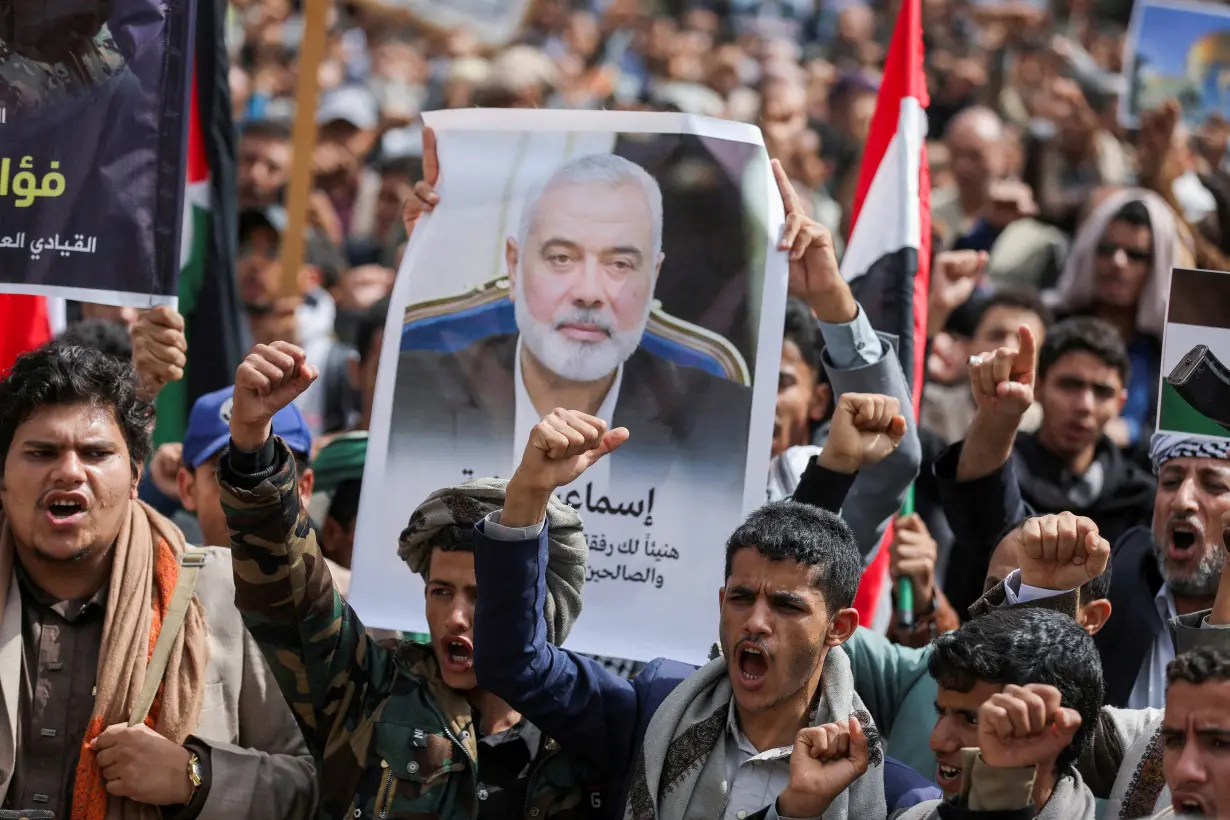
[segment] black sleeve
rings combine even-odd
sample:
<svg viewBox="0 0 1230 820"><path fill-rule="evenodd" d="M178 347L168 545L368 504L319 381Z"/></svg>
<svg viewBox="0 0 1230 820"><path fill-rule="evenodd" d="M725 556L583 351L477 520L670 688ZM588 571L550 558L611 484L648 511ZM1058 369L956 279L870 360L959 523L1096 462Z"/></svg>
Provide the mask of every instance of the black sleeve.
<svg viewBox="0 0 1230 820"><path fill-rule="evenodd" d="M942 589L952 606L965 619L970 607L982 596L985 577L992 553L1008 527L1030 516L1032 512L1022 499L1011 456L998 470L985 476L967 481L956 481L956 474L964 440L950 446L936 462L934 468L943 508L953 533L953 544Z"/></svg>
<svg viewBox="0 0 1230 820"><path fill-rule="evenodd" d="M275 436L270 436L260 450L251 453L240 450L231 443L227 451L228 457L220 459L218 467L219 475L227 483L238 488L248 490L254 489L263 481L270 478L278 472L282 466L279 459L279 452L275 444Z"/></svg>
<svg viewBox="0 0 1230 820"><path fill-rule="evenodd" d="M212 780L211 751L209 746L190 736L183 745L191 752L196 754L200 762L202 783L188 804L182 805L172 805L160 807L160 813L165 820L195 820L200 814L208 798Z"/></svg>
<svg viewBox="0 0 1230 820"><path fill-rule="evenodd" d="M818 462L818 456L812 456L792 496L793 500L807 504L839 514L846 497L854 483L858 473L848 474L834 471L822 466Z"/></svg>

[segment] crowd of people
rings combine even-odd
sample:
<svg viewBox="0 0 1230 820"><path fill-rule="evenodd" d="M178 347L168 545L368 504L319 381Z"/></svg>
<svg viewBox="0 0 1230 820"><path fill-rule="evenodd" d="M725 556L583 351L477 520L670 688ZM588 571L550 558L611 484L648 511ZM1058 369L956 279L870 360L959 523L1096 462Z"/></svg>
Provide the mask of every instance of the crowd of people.
<svg viewBox="0 0 1230 820"><path fill-rule="evenodd" d="M1224 573L1230 527L1230 440L1156 433L1166 298L1173 267L1230 270L1230 126L1216 118L1189 132L1175 102L1145 113L1136 132L1120 127L1124 34L1132 5L1114 0L995 4L924 0L933 242L925 382L911 390L891 335L876 332L838 268L896 3L771 0L642 4L620 0L537 0L514 44L492 49L464 28L436 29L374 2L330 6L305 254L297 294L285 296L280 269L301 12L282 0L231 0L230 88L238 134L238 289L253 346L229 387L196 399L182 441L153 447L154 400L200 353L176 310L72 305L70 327L0 377L0 808L81 820L388 817L715 820L1230 817L1230 577ZM413 508L397 544L383 545L425 582L425 635L366 628L347 601L376 381L395 272L420 216L439 205L440 162L422 111L473 106L675 111L751 122L761 129L789 221L779 244L790 272L765 501L726 540L717 637L708 663L591 657L563 648L585 604L585 521L555 494L639 435L572 406L542 416L512 477L444 486ZM893 580L908 579L908 600L888 586L874 623L861 623L853 602L863 574L883 548Z"/></svg>

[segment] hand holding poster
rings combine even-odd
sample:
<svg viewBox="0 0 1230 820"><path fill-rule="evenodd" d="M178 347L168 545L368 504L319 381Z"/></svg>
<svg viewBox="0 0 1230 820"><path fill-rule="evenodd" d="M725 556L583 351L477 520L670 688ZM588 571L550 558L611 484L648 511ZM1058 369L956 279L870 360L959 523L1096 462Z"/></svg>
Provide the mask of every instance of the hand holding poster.
<svg viewBox="0 0 1230 820"><path fill-rule="evenodd" d="M1172 274L1166 325L1164 329L1158 426L1159 432L1222 438L1230 437L1230 273L1175 268Z"/></svg>
<svg viewBox="0 0 1230 820"><path fill-rule="evenodd" d="M629 430L630 440L556 495L581 513L590 547L585 612L572 633L571 648L635 660L661 654L702 662L713 640L712 609L723 581L724 543L745 513L763 503L787 279L786 260L774 248L783 222L782 204L758 130L742 124L666 114L464 110L427 114L439 151L439 205L416 225L395 286L385 338L401 341L382 350L364 484L377 489L362 498L350 600L368 625L424 632L419 581L397 557L397 542L412 510L434 490L472 478L511 476L535 424L556 407L578 410Z"/></svg>
<svg viewBox="0 0 1230 820"><path fill-rule="evenodd" d="M0 14L0 292L68 296L98 303L143 306L175 302L182 211L193 0L74 0L52 4L30 0L13 0Z"/></svg>

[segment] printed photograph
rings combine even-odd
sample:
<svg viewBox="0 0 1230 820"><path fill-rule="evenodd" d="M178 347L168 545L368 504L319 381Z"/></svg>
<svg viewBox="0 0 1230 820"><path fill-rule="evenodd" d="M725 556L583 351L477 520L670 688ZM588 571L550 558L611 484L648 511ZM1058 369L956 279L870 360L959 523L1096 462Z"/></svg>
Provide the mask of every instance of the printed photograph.
<svg viewBox="0 0 1230 820"><path fill-rule="evenodd" d="M1230 432L1230 274L1223 272L1177 269L1173 273L1170 299L1163 343L1162 381L1158 431L1223 438Z"/></svg>
<svg viewBox="0 0 1230 820"><path fill-rule="evenodd" d="M1125 50L1125 73L1128 79L1128 94L1121 111L1126 125L1135 128L1141 113L1158 107L1169 99L1178 100L1188 125L1201 125L1211 116L1230 118L1230 8L1217 3L1190 3L1150 0L1136 4Z"/></svg>

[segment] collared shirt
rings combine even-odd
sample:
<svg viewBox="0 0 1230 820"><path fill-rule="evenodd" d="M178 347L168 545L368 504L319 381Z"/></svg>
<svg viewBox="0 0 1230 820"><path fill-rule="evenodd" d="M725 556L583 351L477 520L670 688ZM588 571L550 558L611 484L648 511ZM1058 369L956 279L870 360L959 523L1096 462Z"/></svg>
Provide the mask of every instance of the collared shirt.
<svg viewBox="0 0 1230 820"><path fill-rule="evenodd" d="M1165 708L1166 668L1175 657L1175 649L1170 629L1164 626L1155 636L1139 671L1127 704L1128 709ZM1153 599L1153 603L1163 624L1178 616L1174 599L1167 586L1164 582Z"/></svg>
<svg viewBox="0 0 1230 820"><path fill-rule="evenodd" d="M478 770L480 778L477 789L479 804L479 819L484 820L503 820L523 815L530 771L541 749L543 739L540 731L527 720L523 719L512 727L497 733L480 737L478 741ZM481 726L481 717L475 709L473 717L475 727Z"/></svg>
<svg viewBox="0 0 1230 820"><path fill-rule="evenodd" d="M48 810L58 817L69 817L81 744L91 716L109 583L88 598L69 601L58 600L37 587L19 565L15 566L21 595L23 659L19 692L16 765L5 801L5 808Z"/></svg>
<svg viewBox="0 0 1230 820"><path fill-rule="evenodd" d="M533 427L542 419L531 398L525 385L522 367L522 340L518 335L514 365L515 401L515 427L516 435L513 445L513 464L519 464ZM610 425L613 419L623 376L622 362L617 369L613 383L604 398L596 415ZM581 484L593 484L597 487L607 488L609 481L610 459L602 459L586 471L585 475L579 480Z"/></svg>
<svg viewBox="0 0 1230 820"><path fill-rule="evenodd" d="M739 727L735 702L732 697L728 711L726 755L727 780L730 785L724 820L743 820L776 801L778 795L785 789L789 779L790 756L794 747L785 746L760 752L746 738Z"/></svg>

